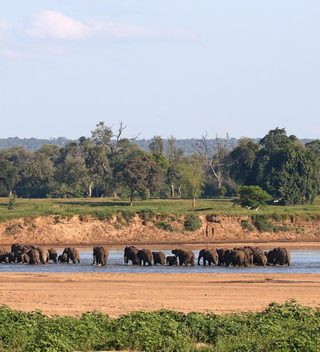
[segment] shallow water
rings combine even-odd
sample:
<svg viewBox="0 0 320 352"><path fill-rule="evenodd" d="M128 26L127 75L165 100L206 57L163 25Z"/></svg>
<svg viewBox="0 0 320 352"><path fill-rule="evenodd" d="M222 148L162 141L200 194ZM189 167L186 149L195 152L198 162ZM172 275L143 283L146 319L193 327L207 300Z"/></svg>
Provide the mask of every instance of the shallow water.
<svg viewBox="0 0 320 352"><path fill-rule="evenodd" d="M271 266L265 267L256 267L242 268L206 266L207 267L199 266L190 267L180 266L176 267L162 266L133 266L130 264L127 265L123 263L123 251L117 250L112 250L109 254L108 265L104 267L91 266L92 260L92 253L87 251L80 251L81 260L81 264L55 264L39 265L17 264L0 264L0 272L26 272L59 273L93 272L97 273L101 272L116 273L234 273L310 273L320 273L320 250L295 250L291 251L291 257L292 265L289 267L275 267ZM171 251L162 251L167 255L171 255ZM199 251L194 251L197 257Z"/></svg>

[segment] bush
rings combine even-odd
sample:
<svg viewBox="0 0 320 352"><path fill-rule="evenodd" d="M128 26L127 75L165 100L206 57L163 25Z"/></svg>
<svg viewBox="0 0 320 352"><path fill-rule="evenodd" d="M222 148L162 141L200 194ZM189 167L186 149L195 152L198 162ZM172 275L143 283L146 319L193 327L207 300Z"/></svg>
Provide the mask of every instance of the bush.
<svg viewBox="0 0 320 352"><path fill-rule="evenodd" d="M161 222L156 223L156 227L165 231L172 232L174 231L174 228L171 226L172 225L164 221L159 221Z"/></svg>
<svg viewBox="0 0 320 352"><path fill-rule="evenodd" d="M240 224L243 229L249 231L249 232L254 230L254 226L252 226L252 224L247 220L241 220Z"/></svg>
<svg viewBox="0 0 320 352"><path fill-rule="evenodd" d="M121 211L118 216L118 218L120 221L121 223L121 217L125 222L127 224L131 224L136 214L135 212L127 210L128 211Z"/></svg>
<svg viewBox="0 0 320 352"><path fill-rule="evenodd" d="M255 215L253 218L253 223L256 228L261 232L273 232L274 230L274 226L270 221L268 217L264 215Z"/></svg>
<svg viewBox="0 0 320 352"><path fill-rule="evenodd" d="M99 220L108 220L108 221L112 220L113 216L113 215L110 211L98 210L96 211L94 211L93 214L94 217Z"/></svg>
<svg viewBox="0 0 320 352"><path fill-rule="evenodd" d="M278 352L279 351L316 352L320 351L320 310L301 306L294 301L289 301L284 304L270 304L268 308L261 312L255 313L242 313L221 315L198 313L191 313L187 314L166 310L151 312L136 312L113 319L104 314L98 313L87 313L78 318L64 317L48 317L38 312L26 313L12 310L6 307L0 307L0 352L8 351L19 352L37 352L44 351L53 352L119 350L129 350L151 352L186 352L203 351L228 352L241 351L245 352L258 351Z"/></svg>
<svg viewBox="0 0 320 352"><path fill-rule="evenodd" d="M195 231L201 228L202 224L200 220L199 216L198 216L194 214L188 214L185 219L184 226L185 230L190 231Z"/></svg>
<svg viewBox="0 0 320 352"><path fill-rule="evenodd" d="M271 201L272 197L266 192L258 186L242 186L239 190L240 200L240 204L242 207L246 207L251 209L255 209L261 206L266 204L269 201Z"/></svg>
<svg viewBox="0 0 320 352"><path fill-rule="evenodd" d="M288 226L284 225L276 225L271 222L268 216L264 215L256 215L251 219L253 219L253 223L257 229L261 232L276 232L274 233L281 232L285 232L290 230L290 228Z"/></svg>
<svg viewBox="0 0 320 352"><path fill-rule="evenodd" d="M138 215L141 220L145 222L149 222L153 220L155 216L155 212L151 209L145 209L138 212Z"/></svg>

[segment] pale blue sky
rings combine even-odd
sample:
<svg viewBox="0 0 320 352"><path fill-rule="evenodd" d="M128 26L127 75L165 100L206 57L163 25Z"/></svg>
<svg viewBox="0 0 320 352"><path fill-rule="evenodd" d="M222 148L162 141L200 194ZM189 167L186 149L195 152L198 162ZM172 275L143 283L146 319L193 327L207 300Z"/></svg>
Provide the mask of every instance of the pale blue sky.
<svg viewBox="0 0 320 352"><path fill-rule="evenodd" d="M266 1L248 0L69 0L9 0L0 2L0 137L52 137L63 136L73 138L88 134L99 120L104 120L108 124L115 124L121 120L128 125L128 136L139 134L144 139L160 133L164 138L173 135L179 138L200 137L206 130L210 136L229 134L234 137L246 136L259 137L275 126L286 127L287 131L301 137L320 138L320 2L315 0L270 0Z"/></svg>

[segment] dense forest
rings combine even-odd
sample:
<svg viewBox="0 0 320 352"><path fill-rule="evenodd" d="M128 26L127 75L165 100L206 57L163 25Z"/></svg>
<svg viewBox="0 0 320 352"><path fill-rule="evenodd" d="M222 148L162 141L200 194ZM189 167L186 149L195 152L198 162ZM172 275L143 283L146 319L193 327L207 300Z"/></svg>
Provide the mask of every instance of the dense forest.
<svg viewBox="0 0 320 352"><path fill-rule="evenodd" d="M279 204L298 204L311 203L319 193L320 185L320 141L302 142L292 135L288 136L285 130L277 128L271 131L259 141L244 137L235 143L227 137L210 139L205 135L193 142L192 151L187 153L182 150L174 137L164 140L160 136L156 136L143 148L138 145L136 140L125 138L125 127L121 123L116 130L100 122L92 132L90 138L82 137L75 141L62 140L66 143L62 146L54 143L44 144L32 151L19 146L0 151L0 195L30 198L61 197L99 197L108 196L133 199L138 198L202 198L229 196L233 197L239 194L239 188L245 185L259 186L270 195L272 202Z"/></svg>

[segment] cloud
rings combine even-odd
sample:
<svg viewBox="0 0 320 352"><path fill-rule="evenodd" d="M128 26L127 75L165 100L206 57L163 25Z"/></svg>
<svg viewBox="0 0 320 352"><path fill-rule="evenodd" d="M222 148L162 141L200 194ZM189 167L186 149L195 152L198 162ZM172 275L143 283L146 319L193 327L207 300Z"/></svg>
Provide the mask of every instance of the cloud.
<svg viewBox="0 0 320 352"><path fill-rule="evenodd" d="M45 11L36 15L31 27L27 32L28 35L35 38L48 38L60 40L67 40L84 39L96 35L101 35L111 38L134 39L176 40L192 40L196 38L195 34L191 31L182 29L154 28L149 28L142 26L117 23L112 21L106 22L98 21L94 20L86 23L77 20L55 11Z"/></svg>
<svg viewBox="0 0 320 352"><path fill-rule="evenodd" d="M52 11L45 11L38 14L35 19L33 23L31 28L27 32L27 34L33 37L38 38L47 38L67 40L74 39L80 39L85 38L91 35L93 30L91 27L84 24L79 21L73 19L62 14L58 12Z"/></svg>

